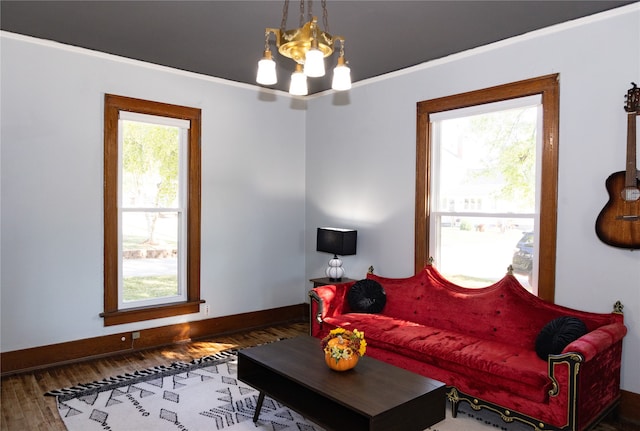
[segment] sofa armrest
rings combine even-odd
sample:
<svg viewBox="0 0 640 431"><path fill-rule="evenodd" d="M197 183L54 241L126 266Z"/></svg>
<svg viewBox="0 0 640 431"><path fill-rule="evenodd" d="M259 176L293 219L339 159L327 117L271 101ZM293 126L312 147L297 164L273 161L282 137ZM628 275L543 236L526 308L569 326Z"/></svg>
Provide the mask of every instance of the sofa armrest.
<svg viewBox="0 0 640 431"><path fill-rule="evenodd" d="M620 396L620 374L622 347L622 340L628 329L620 322L615 322L595 329L569 344L560 355L549 355L548 361L549 367L549 374L553 387L549 394L549 406L560 406L554 410L568 413L568 426L562 429L574 430L583 429L593 421L599 413L605 411L615 405Z"/></svg>
<svg viewBox="0 0 640 431"><path fill-rule="evenodd" d="M578 353L583 357L585 361L589 361L599 353L602 352L612 345L621 340L627 334L627 329L624 324L616 322L596 329L588 333L566 346L562 353L567 353L574 352Z"/></svg>
<svg viewBox="0 0 640 431"><path fill-rule="evenodd" d="M328 285L320 286L313 289L310 291L318 298L322 305L322 312L320 317L323 318L327 316L335 316L348 312L347 294L349 289L353 283L343 283L345 284Z"/></svg>
<svg viewBox="0 0 640 431"><path fill-rule="evenodd" d="M310 303L310 316L311 334L316 335L320 333L324 319L329 316L336 316L345 313L349 311L347 300L347 294L349 289L355 282L332 285L325 285L317 287L309 291Z"/></svg>

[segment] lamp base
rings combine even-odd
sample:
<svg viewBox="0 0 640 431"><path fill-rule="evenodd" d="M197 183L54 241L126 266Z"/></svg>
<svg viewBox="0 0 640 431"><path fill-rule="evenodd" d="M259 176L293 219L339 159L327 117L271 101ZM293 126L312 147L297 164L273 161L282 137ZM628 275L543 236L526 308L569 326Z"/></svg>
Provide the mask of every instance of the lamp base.
<svg viewBox="0 0 640 431"><path fill-rule="evenodd" d="M342 267L342 261L337 255L333 255L335 256L329 261L328 265L329 265L325 272L326 276L329 277L329 281L341 281L341 280L345 273L344 269Z"/></svg>

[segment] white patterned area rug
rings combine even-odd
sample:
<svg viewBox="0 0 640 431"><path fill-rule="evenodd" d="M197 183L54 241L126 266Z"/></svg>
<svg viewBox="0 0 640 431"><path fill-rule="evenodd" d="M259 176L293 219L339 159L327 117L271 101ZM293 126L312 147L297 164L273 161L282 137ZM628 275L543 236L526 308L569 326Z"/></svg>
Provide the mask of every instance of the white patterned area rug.
<svg viewBox="0 0 640 431"><path fill-rule="evenodd" d="M68 431L161 431L168 430L193 431L216 430L243 431L248 430L283 431L322 431L321 427L307 421L300 415L268 397L264 401L257 424L252 421L259 392L236 379L237 363L235 352L230 351L199 359L189 363L178 362L168 366L161 366L92 383L51 391L45 394L57 397L58 411ZM466 410L463 402L457 418L450 418L450 409L447 404L447 419L428 429L432 431L529 431L533 428L519 424L507 424L491 412L483 413Z"/></svg>

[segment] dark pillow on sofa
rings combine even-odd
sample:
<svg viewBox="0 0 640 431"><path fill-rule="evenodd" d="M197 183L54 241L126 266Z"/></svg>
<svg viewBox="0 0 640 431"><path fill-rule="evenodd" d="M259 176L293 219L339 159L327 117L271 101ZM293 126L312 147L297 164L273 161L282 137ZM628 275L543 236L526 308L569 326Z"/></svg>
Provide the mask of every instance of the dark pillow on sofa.
<svg viewBox="0 0 640 431"><path fill-rule="evenodd" d="M354 312L369 313L378 313L382 311L386 303L386 294L381 284L376 281L367 279L363 279L358 281L352 285L347 295L347 299L350 307Z"/></svg>
<svg viewBox="0 0 640 431"><path fill-rule="evenodd" d="M537 337L535 347L537 355L543 360L547 360L549 354L560 354L567 345L584 335L588 332L585 324L579 319L574 317L564 316L555 319L547 323L540 332Z"/></svg>

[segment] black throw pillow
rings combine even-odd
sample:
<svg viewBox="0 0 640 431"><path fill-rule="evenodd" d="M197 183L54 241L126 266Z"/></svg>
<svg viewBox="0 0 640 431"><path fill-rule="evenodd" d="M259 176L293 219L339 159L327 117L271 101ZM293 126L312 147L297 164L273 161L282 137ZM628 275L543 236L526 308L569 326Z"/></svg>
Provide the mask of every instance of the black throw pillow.
<svg viewBox="0 0 640 431"><path fill-rule="evenodd" d="M352 285L347 295L347 300L352 311L364 313L380 313L383 309L386 303L386 294L381 284L376 281L368 279L364 279L358 281Z"/></svg>
<svg viewBox="0 0 640 431"><path fill-rule="evenodd" d="M543 360L547 360L549 354L560 354L567 345L584 335L588 332L585 324L579 319L574 317L564 316L555 319L547 323L540 332L537 337L535 347L537 355Z"/></svg>

